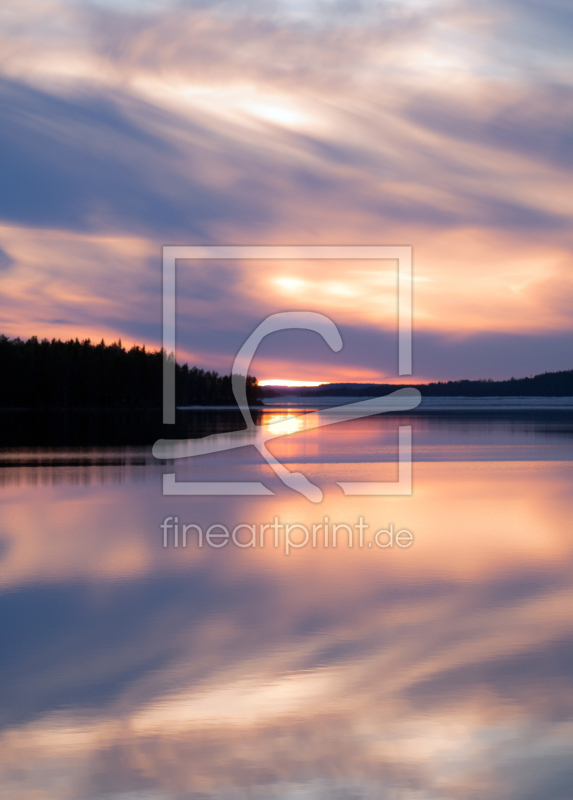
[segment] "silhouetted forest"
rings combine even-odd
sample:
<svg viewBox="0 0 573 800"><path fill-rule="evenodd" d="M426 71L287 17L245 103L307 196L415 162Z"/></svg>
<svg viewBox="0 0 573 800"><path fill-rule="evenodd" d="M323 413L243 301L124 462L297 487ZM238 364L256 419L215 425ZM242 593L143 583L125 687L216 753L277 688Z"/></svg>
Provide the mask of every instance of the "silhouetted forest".
<svg viewBox="0 0 573 800"><path fill-rule="evenodd" d="M548 372L535 376L501 381L487 380L465 380L419 384L376 384L334 383L310 389L293 389L277 388L273 390L263 389L263 396L267 397L287 395L299 395L304 397L339 396L373 397L388 393L407 386L417 388L423 396L448 397L509 397L528 396L551 397L573 397L573 369L568 371Z"/></svg>
<svg viewBox="0 0 573 800"><path fill-rule="evenodd" d="M163 357L161 351L147 351L145 347L134 346L127 351L120 342L107 345L103 342L95 344L88 339L63 341L31 338L26 341L0 336L0 408L58 408L159 408L162 404L162 379ZM236 405L231 387L231 376L222 376L215 372L176 364L176 405ZM259 404L262 391L253 376L247 377L247 395L250 404Z"/></svg>

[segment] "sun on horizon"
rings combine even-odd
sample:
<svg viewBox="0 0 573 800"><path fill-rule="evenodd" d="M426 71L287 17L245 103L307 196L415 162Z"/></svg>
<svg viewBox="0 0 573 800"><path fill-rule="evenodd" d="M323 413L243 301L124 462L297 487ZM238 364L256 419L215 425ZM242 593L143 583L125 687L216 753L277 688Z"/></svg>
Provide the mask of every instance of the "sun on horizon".
<svg viewBox="0 0 573 800"><path fill-rule="evenodd" d="M301 381L285 379L270 379L258 381L258 385L263 387L267 386L300 387L314 387L328 384L328 381Z"/></svg>

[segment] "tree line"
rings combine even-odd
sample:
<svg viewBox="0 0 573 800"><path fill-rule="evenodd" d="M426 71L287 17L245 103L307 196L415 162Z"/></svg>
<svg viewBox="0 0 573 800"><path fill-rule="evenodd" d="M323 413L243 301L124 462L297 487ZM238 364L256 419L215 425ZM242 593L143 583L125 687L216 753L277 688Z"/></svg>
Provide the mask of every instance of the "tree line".
<svg viewBox="0 0 573 800"><path fill-rule="evenodd" d="M28 340L12 339L2 335L0 339L0 408L160 408L162 403L163 350L150 351L135 345L128 350L119 342L106 345L103 340L97 345L89 339L51 340L32 337ZM236 405L231 386L231 376L176 363L176 405ZM255 377L247 376L247 397L251 405L260 404L262 393Z"/></svg>
<svg viewBox="0 0 573 800"><path fill-rule="evenodd" d="M333 383L311 389L296 389L283 387L274 390L264 389L264 396L269 397L283 395L300 395L305 397L338 396L373 397L389 393L401 388L410 387L418 389L424 397L509 397L528 396L551 397L573 397L573 370L549 372L529 377L496 381L491 379L436 382L425 384L375 384Z"/></svg>

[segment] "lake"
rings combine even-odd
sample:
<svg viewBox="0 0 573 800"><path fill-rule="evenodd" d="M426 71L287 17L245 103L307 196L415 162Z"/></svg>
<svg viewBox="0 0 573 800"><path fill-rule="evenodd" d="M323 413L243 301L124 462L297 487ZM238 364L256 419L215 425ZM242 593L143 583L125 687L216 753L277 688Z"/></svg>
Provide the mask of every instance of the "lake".
<svg viewBox="0 0 573 800"><path fill-rule="evenodd" d="M0 454L0 581L1 674L0 795L11 800L402 800L570 800L573 784L573 417L569 409L452 409L448 412L383 415L307 430L294 409L276 404L257 413L263 427L281 421L285 435L268 444L274 458L321 488L325 498L317 504L284 485L253 446L164 464L143 444L20 446L11 437ZM398 426L412 427L412 495L346 496L338 483L398 480ZM177 482L208 481L260 482L272 493L265 496L162 496L162 474L174 473ZM236 428L236 415L222 411L194 414L194 436Z"/></svg>

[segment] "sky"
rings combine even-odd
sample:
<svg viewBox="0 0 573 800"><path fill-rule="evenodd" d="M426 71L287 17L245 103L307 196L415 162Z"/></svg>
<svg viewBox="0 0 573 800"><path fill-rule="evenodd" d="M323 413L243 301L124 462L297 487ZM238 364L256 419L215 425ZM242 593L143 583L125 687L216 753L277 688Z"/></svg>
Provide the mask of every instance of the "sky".
<svg viewBox="0 0 573 800"><path fill-rule="evenodd" d="M573 148L572 7L565 0L476 2L441 0L302 2L89 2L53 0L6 0L0 10L0 331L8 336L77 337L159 347L161 343L161 252L165 244L265 245L411 245L414 253L414 380L516 377L572 367L573 288L571 158ZM283 331L263 341L252 367L259 379L397 381L396 278L393 263L286 261L183 263L178 264L177 359L227 373L242 342L269 313L293 310L318 311L338 325L345 347L333 354L314 332Z"/></svg>

